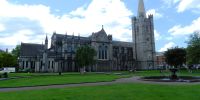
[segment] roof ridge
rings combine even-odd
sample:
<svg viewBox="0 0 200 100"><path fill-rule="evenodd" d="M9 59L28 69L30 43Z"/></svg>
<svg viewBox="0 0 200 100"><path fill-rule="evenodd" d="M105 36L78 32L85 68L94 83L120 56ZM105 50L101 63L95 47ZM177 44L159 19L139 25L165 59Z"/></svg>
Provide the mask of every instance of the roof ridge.
<svg viewBox="0 0 200 100"><path fill-rule="evenodd" d="M31 43L22 43L20 44L25 44L36 45L43 45L43 44Z"/></svg>

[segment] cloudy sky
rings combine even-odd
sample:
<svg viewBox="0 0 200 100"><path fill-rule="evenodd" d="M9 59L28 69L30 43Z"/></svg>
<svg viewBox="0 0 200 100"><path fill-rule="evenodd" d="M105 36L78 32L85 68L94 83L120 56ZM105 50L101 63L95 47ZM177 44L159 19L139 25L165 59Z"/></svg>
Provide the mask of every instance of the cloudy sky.
<svg viewBox="0 0 200 100"><path fill-rule="evenodd" d="M138 0L0 0L0 49L4 50L7 48L10 50L18 44L22 42L39 43L43 43L46 35L48 35L50 42L50 38L53 32L57 31L55 32L62 34L71 34L85 36L89 36L92 32L96 32L100 30L103 24L107 34L112 34L115 40L128 41L132 41L131 24L131 17L136 16L137 12ZM189 35L196 31L200 31L200 0L144 0L147 14L154 14L155 33L156 43L156 51L164 51L168 48L175 46L186 47L187 45L186 41L188 40Z"/></svg>

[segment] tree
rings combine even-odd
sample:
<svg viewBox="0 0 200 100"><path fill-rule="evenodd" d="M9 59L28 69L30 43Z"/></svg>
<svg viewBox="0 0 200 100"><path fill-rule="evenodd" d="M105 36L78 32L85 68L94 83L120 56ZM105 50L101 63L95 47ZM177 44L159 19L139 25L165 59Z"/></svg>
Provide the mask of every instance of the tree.
<svg viewBox="0 0 200 100"><path fill-rule="evenodd" d="M12 67L17 66L17 60L12 54L4 52L0 52L0 66L3 67Z"/></svg>
<svg viewBox="0 0 200 100"><path fill-rule="evenodd" d="M11 53L14 58L13 57L13 61L15 64L16 70L18 70L19 69L18 64L18 59L20 55L20 53L21 45L16 45L16 46L11 52Z"/></svg>
<svg viewBox="0 0 200 100"><path fill-rule="evenodd" d="M180 68L186 61L186 50L184 48L180 48L176 47L174 48L169 49L164 53L166 60L167 64L171 65L169 66L173 66L176 67L169 70L173 73L172 74L170 78L173 79L178 79L176 72L178 71L177 67L179 66Z"/></svg>
<svg viewBox="0 0 200 100"><path fill-rule="evenodd" d="M197 32L193 34L190 36L189 42L188 40L187 55L187 64L191 65L192 64L200 64L200 32Z"/></svg>
<svg viewBox="0 0 200 100"><path fill-rule="evenodd" d="M180 48L176 47L174 48L169 49L163 54L165 55L167 64L171 65L169 66L174 66L176 69L178 66L182 66L186 61L186 50L184 48Z"/></svg>
<svg viewBox="0 0 200 100"><path fill-rule="evenodd" d="M21 45L17 45L12 51L12 55L14 55L17 59L20 55L20 51Z"/></svg>
<svg viewBox="0 0 200 100"><path fill-rule="evenodd" d="M81 46L83 47L79 47L76 52L75 58L77 62L80 69L80 73L83 74L84 74L85 70L85 67L91 65L95 63L94 56L96 55L96 51L92 48L89 46Z"/></svg>

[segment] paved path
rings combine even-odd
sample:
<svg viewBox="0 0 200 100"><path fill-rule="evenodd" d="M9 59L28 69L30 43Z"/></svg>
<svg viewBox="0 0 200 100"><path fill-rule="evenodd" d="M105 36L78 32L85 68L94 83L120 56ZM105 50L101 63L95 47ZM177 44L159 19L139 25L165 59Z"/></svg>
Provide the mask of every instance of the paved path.
<svg viewBox="0 0 200 100"><path fill-rule="evenodd" d="M59 88L72 87L87 86L92 86L107 85L122 83L137 83L152 84L158 84L173 85L181 85L179 84L185 85L189 85L200 84L199 82L197 83L192 83L176 82L153 82L140 80L140 77L136 76L135 76L128 78L124 78L118 79L114 81L109 82L105 82L89 83L85 83L71 84L57 85L41 86L28 87L24 87L8 88L0 88L0 92L5 92L16 91L31 90L49 89L50 88Z"/></svg>

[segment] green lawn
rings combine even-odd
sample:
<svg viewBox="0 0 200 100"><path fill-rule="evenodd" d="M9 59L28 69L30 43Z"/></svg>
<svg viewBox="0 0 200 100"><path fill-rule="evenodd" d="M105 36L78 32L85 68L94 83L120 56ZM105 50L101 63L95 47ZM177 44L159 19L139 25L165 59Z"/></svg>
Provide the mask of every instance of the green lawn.
<svg viewBox="0 0 200 100"><path fill-rule="evenodd" d="M158 70L155 70L151 71L138 71L133 74L136 76L164 76L162 75L166 76L171 74L167 71L167 72L160 73L160 71Z"/></svg>
<svg viewBox="0 0 200 100"><path fill-rule="evenodd" d="M138 71L133 74L136 76L167 76L171 75L171 72L167 71L169 70L166 70L161 73L160 70L155 70L151 71ZM186 70L180 70L182 71L179 71L178 70L177 75L182 76L200 76L200 69L199 71L195 70L191 73Z"/></svg>
<svg viewBox="0 0 200 100"><path fill-rule="evenodd" d="M200 85L186 85L188 86L183 85L177 86L179 85L160 85L142 84L138 84L134 83L136 84L119 84L103 86L99 86L81 87L73 87L60 89L56 89L38 90L26 91L10 92L0 93L0 98L2 98L2 100L200 100Z"/></svg>
<svg viewBox="0 0 200 100"><path fill-rule="evenodd" d="M34 86L43 85L60 84L78 83L89 82L93 82L110 81L115 80L115 79L123 77L127 77L131 76L128 74L124 75L106 74L98 74L90 73L83 75L78 74L80 73L62 73L64 74L60 76L56 73L44 74L40 74L22 73L14 73L8 76L11 76L9 77L22 76L27 78L25 78L13 79L0 81L0 87L11 87L28 86Z"/></svg>
<svg viewBox="0 0 200 100"><path fill-rule="evenodd" d="M59 76L58 73L11 73L10 72L9 77L25 77L23 78L15 79L0 81L0 87L10 87L29 86L35 86L42 85L61 84L77 83L88 82L94 82L107 81L111 81L117 79L117 78L128 77L132 75L139 76L169 76L170 74L170 72L169 71L165 71L162 73L161 74L159 70L154 70L156 71L138 71L133 74L131 74L127 72L114 72L117 73L123 73L126 75L116 75L112 73L113 74L102 74L88 73L85 75L81 75L78 73L63 73L62 76ZM195 71L192 73L187 72L189 71L180 71L179 70L178 75L187 76L185 75L194 76L200 76L200 71Z"/></svg>
<svg viewBox="0 0 200 100"><path fill-rule="evenodd" d="M123 73L126 75L116 75L112 73L113 74L102 74L88 73L85 75L81 75L78 73L63 73L62 76L59 76L58 73L11 73L10 72L9 77L25 77L23 78L15 79L0 81L0 87L11 87L28 86L34 86L43 85L60 84L78 83L87 82L94 82L107 81L111 81L117 79L117 78L128 77L132 75L139 76L169 76L171 72L167 71L162 72L164 73L159 73L161 72L157 70L153 71L138 71L133 74L131 74L127 72L114 72L117 73ZM185 75L194 76L200 76L200 71L195 71L192 73L187 72L189 71L182 71L178 72L178 75L187 76Z"/></svg>
<svg viewBox="0 0 200 100"><path fill-rule="evenodd" d="M160 85L156 84L154 85L150 84L136 83L128 83L126 84L119 84L100 86L75 87L71 87L60 89L33 90L28 91L8 92L0 92L0 100L56 100L200 100L200 85ZM126 75L105 74L101 74L89 73L85 75L81 75L78 73L65 73L64 72L62 76L58 76L57 73L38 74L36 73L32 74L30 73L10 74L11 77L20 76L30 77L28 78L14 79L12 80L0 81L0 87L4 87L27 86L44 85L53 84L58 84L75 83L88 82L109 81L123 77L130 77L131 75L140 76L152 76L167 75L171 74L168 72L160 73L160 71L139 71L132 74L128 74L128 72L122 72ZM185 76L185 75L194 76L200 76L200 71L194 71L193 73L189 73L186 71L181 71L177 74Z"/></svg>

